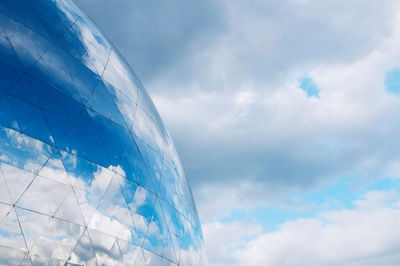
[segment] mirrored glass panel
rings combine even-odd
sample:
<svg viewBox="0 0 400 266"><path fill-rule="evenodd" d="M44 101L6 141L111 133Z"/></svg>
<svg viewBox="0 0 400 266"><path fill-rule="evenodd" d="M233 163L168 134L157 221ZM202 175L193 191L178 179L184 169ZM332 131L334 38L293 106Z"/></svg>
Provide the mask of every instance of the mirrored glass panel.
<svg viewBox="0 0 400 266"><path fill-rule="evenodd" d="M0 251L0 265L186 265L207 265L200 223L191 191L172 141L151 99L135 74L127 63L84 13L70 0L0 0Z"/></svg>

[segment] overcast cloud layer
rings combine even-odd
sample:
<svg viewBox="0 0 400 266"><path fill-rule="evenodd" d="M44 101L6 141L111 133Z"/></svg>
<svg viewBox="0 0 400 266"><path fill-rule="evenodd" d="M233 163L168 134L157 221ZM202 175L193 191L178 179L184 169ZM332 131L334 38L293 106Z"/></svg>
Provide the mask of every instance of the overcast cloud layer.
<svg viewBox="0 0 400 266"><path fill-rule="evenodd" d="M339 210L322 209L312 217L294 218L279 225L276 230L269 232L262 226L267 221L258 219L237 219L231 213L237 209L249 211L261 205L295 211L304 207L303 196L334 185L342 177L351 175L355 191L387 177L395 183L400 175L399 135L400 97L384 89L388 71L400 68L400 3L396 1L353 0L347 1L292 0L286 1L201 1L121 0L117 1L97 0L76 0L78 4L86 11L127 59L151 95L176 144L192 187L202 221L211 265L395 265L400 257L398 236L392 232L400 220L398 205L392 204L393 198L399 200L398 192L388 189L384 191L366 190L364 194L355 192L351 206L345 206ZM318 92L318 97L310 97L301 87L301 79L309 79ZM283 254L292 254L290 259Z"/></svg>

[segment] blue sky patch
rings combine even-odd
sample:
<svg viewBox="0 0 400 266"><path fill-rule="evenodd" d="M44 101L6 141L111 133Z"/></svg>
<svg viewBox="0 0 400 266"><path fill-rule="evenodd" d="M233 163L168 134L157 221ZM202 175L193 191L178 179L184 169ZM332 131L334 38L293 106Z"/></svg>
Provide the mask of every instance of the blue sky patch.
<svg viewBox="0 0 400 266"><path fill-rule="evenodd" d="M304 91L305 91L307 95L309 98L314 97L319 98L319 90L317 86L316 86L314 82L310 77L306 76L300 79L300 88Z"/></svg>
<svg viewBox="0 0 400 266"><path fill-rule="evenodd" d="M385 90L390 93L392 93L398 95L400 94L400 69L398 68L396 68L391 70L386 73L385 82Z"/></svg>
<svg viewBox="0 0 400 266"><path fill-rule="evenodd" d="M286 222L301 219L314 218L324 211L338 211L347 209L352 210L356 208L355 201L362 199L367 192L372 191L400 191L400 181L395 179L387 178L380 178L368 185L360 187L354 186L358 181L356 176L349 174L342 177L338 178L332 183L320 189L307 193L295 193L294 197L298 202L303 204L305 208L296 208L294 202L293 209L288 206L284 207L280 206L257 206L247 209L234 209L228 216L218 220L221 222L226 223L255 220L261 224L265 233L278 230L280 226Z"/></svg>

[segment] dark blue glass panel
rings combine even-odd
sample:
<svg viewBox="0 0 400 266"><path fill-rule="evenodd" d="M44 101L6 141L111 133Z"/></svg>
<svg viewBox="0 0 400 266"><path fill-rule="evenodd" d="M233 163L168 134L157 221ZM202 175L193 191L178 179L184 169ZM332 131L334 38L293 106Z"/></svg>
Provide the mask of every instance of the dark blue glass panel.
<svg viewBox="0 0 400 266"><path fill-rule="evenodd" d="M31 77L30 79L30 83L32 87L37 98L41 108L46 112L48 112L61 119L71 124L75 121L82 110L83 106L58 90L52 87L41 81Z"/></svg>
<svg viewBox="0 0 400 266"><path fill-rule="evenodd" d="M31 7L34 11L40 24L46 32L46 36L50 41L54 43L60 39L70 28L73 23L78 19L78 15L67 11L69 10L63 10L58 7L56 1L55 2L36 0L31 1ZM27 1L22 0L18 0L19 4L25 3Z"/></svg>
<svg viewBox="0 0 400 266"><path fill-rule="evenodd" d="M4 93L5 93L21 78L22 74L23 73L19 71L12 67L6 65L0 62L0 78L2 82L0 86L0 98L3 97Z"/></svg>
<svg viewBox="0 0 400 266"><path fill-rule="evenodd" d="M103 116L92 111L88 110L88 114L89 113L101 139L105 150L110 160L111 165L117 166L120 161L129 140L131 138L130 134L126 129L104 117Z"/></svg>
<svg viewBox="0 0 400 266"><path fill-rule="evenodd" d="M36 64L27 71L36 78L44 82L61 91L70 97L81 103L85 101L81 97L79 92L75 85L74 81L60 54L59 50L56 46L52 46L44 55L42 55ZM52 77L57 77L56 79Z"/></svg>
<svg viewBox="0 0 400 266"><path fill-rule="evenodd" d="M149 177L145 164L136 144L132 136L126 144L126 148L119 164L122 169L123 175L130 180L131 180L151 191L155 192L156 189L153 182Z"/></svg>
<svg viewBox="0 0 400 266"><path fill-rule="evenodd" d="M39 34L48 39L52 38L51 37L40 22L37 16L38 10L45 8L51 4L54 4L48 0L47 2L34 0L29 1L19 0L14 0L12 1L2 1L0 8L0 12L28 27Z"/></svg>
<svg viewBox="0 0 400 266"><path fill-rule="evenodd" d="M5 30L3 28L1 24L0 27L0 60L3 62L13 66L17 68L18 69L22 69L22 66L17 55L16 55L15 51L10 42Z"/></svg>
<svg viewBox="0 0 400 266"><path fill-rule="evenodd" d="M99 135L89 115L86 110L83 110L73 125L66 132L64 137L58 140L58 142L56 138L56 144L62 149L74 153L106 168L110 165L110 161L108 157L100 140Z"/></svg>
<svg viewBox="0 0 400 266"><path fill-rule="evenodd" d="M121 113L116 104L116 95L111 94L105 85L103 81L99 81L87 104L87 107L101 114L122 126L130 129L126 123Z"/></svg>
<svg viewBox="0 0 400 266"><path fill-rule="evenodd" d="M20 61L25 69L29 69L52 45L52 43L36 32L21 24L0 13L0 22L8 38ZM11 1L5 1L8 2L13 2Z"/></svg>
<svg viewBox="0 0 400 266"><path fill-rule="evenodd" d="M110 84L104 81L104 85L106 86L107 90L113 98L115 102L115 104L123 117L126 126L128 130L132 130L133 125L136 113L137 105L137 103L129 98L116 88Z"/></svg>
<svg viewBox="0 0 400 266"><path fill-rule="evenodd" d="M85 104L93 92L100 78L93 72L86 67L81 63L74 58L64 52L59 51L59 53L72 79L74 85L76 89L80 95L80 100L76 99L82 103Z"/></svg>
<svg viewBox="0 0 400 266"><path fill-rule="evenodd" d="M8 94L16 98L18 98L30 104L40 107L36 96L32 88L29 80L27 76L25 74L13 87L9 89Z"/></svg>
<svg viewBox="0 0 400 266"><path fill-rule="evenodd" d="M5 97L1 98L0 99L0 124L3 126L20 131L17 120L14 114L14 112L11 105L10 100L8 96Z"/></svg>
<svg viewBox="0 0 400 266"><path fill-rule="evenodd" d="M93 44L84 38L82 30L78 27L77 22L72 25L70 29L65 32L61 39L59 39L55 44L64 51L79 61L80 61L90 69L100 75L103 73L105 67L108 60L108 54L104 54L92 45Z"/></svg>
<svg viewBox="0 0 400 266"><path fill-rule="evenodd" d="M27 135L42 141L49 144L53 145L53 139L48 128L46 121L45 121L43 112L38 108L34 107L34 106L12 97L10 97L9 100L13 111L18 123L19 128L21 132Z"/></svg>

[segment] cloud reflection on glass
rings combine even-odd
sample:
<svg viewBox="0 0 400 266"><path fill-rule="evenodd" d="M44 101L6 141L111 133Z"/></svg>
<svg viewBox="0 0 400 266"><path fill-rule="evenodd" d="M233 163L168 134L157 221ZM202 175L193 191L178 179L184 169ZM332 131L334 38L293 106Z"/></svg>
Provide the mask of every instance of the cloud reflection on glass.
<svg viewBox="0 0 400 266"><path fill-rule="evenodd" d="M38 0L32 1L14 0L0 2L0 235L0 264L7 265L205 265L206 261L200 224L191 192L172 142L152 102L142 85L128 65L85 15L69 0L62 1Z"/></svg>

